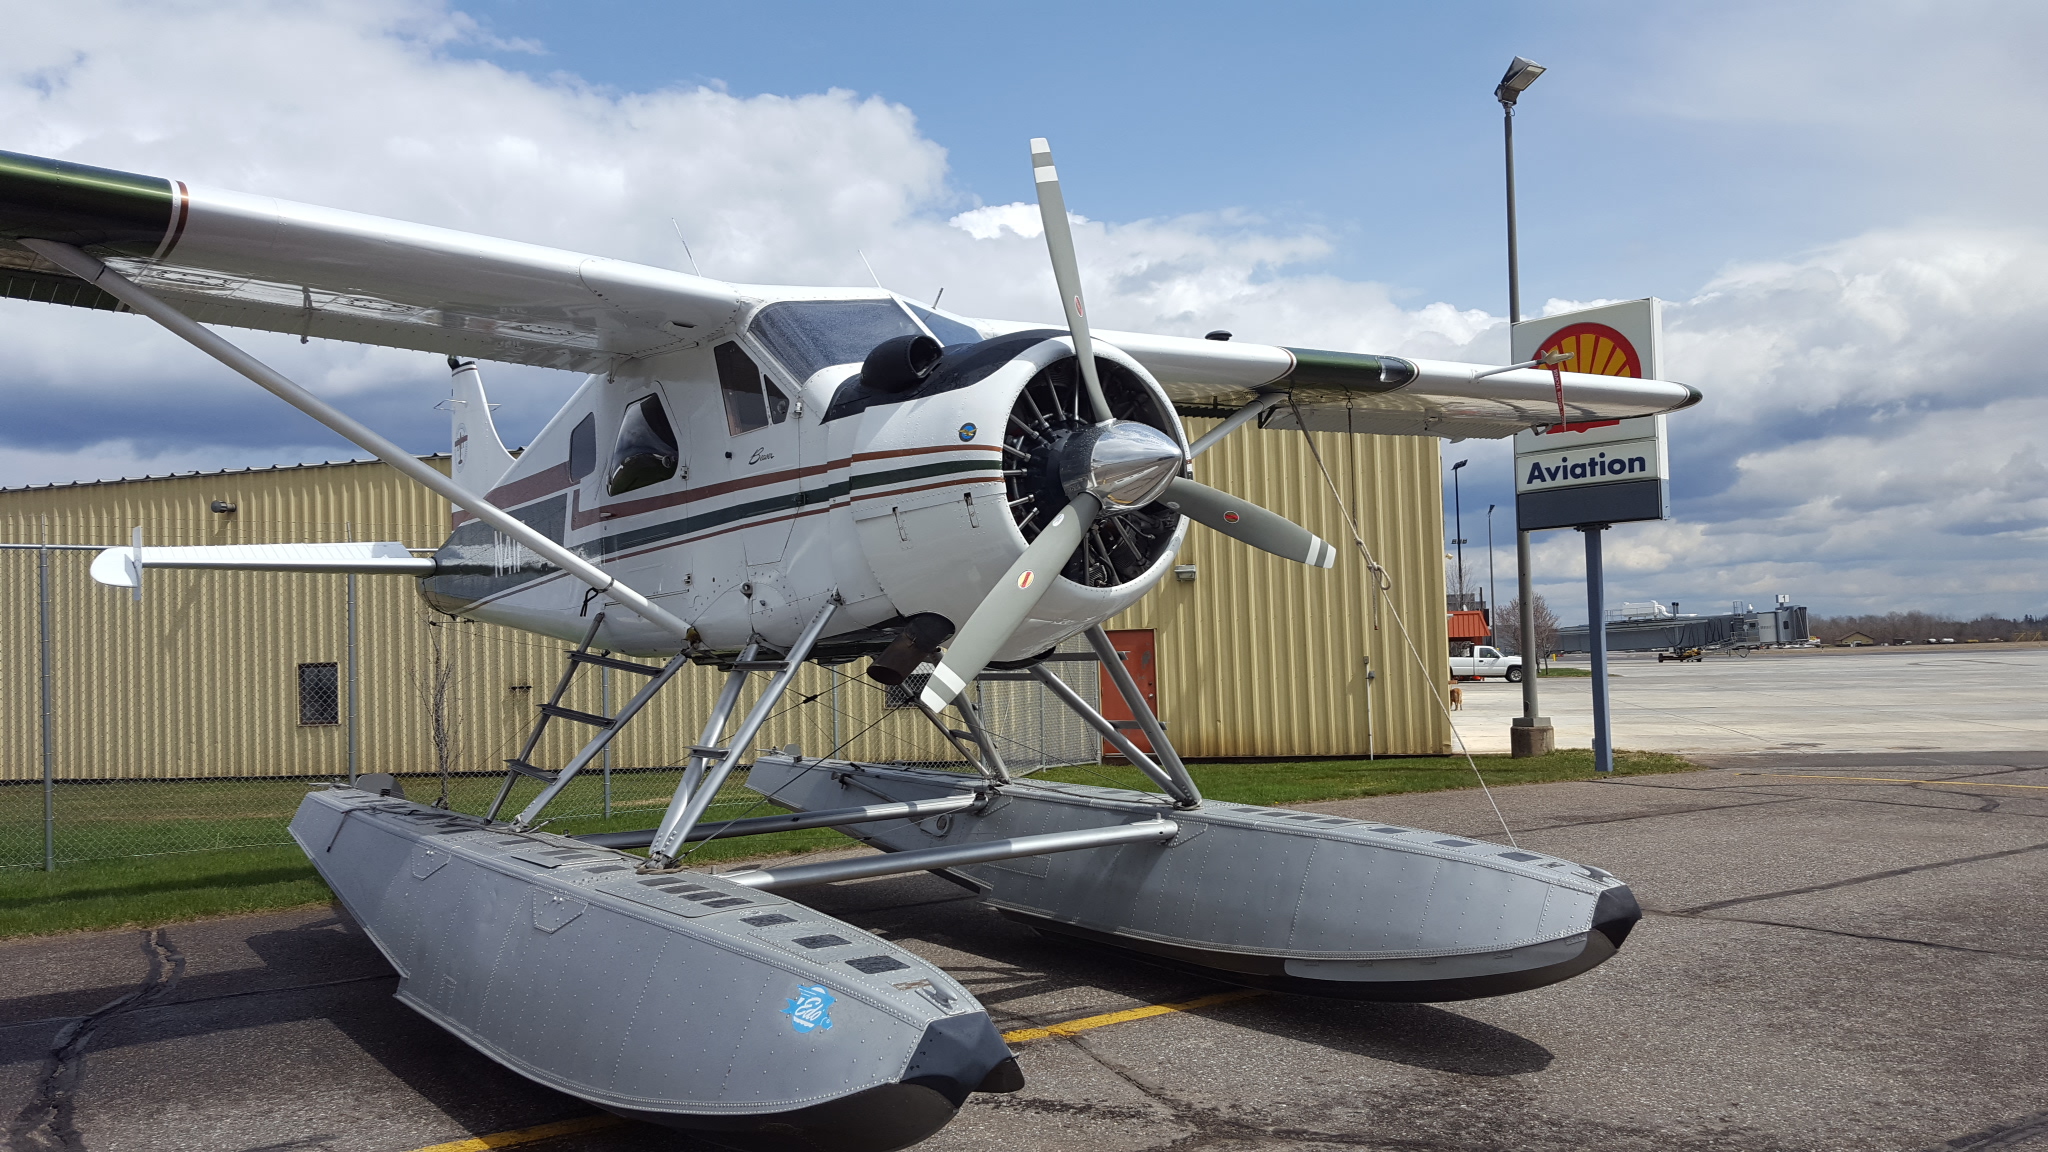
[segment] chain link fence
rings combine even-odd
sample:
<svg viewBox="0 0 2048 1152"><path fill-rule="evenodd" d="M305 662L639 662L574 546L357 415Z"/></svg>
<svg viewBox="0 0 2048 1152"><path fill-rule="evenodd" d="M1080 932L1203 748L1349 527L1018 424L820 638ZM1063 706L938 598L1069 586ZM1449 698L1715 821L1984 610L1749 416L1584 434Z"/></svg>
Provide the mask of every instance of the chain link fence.
<svg viewBox="0 0 2048 1152"><path fill-rule="evenodd" d="M0 871L58 868L68 863L289 845L287 826L307 790L348 782L345 773L263 777L18 779L0 782ZM960 772L977 770L915 707L872 708L862 695L890 691L846 669L833 669L829 685L807 695L790 692L756 744L769 748L797 731L832 744L809 754L841 759L857 751L866 759ZM1010 772L1021 775L1053 766L1099 763L1101 737L1034 681L1001 680L978 684L975 689L987 732ZM571 782L544 813L548 830L569 835L654 827L680 778L680 762L652 767L591 767ZM395 772L407 799L478 816L488 814L507 778L501 771ZM1046 665L1093 705L1100 702L1098 671L1083 642L1070 642ZM704 819L714 822L781 811L747 787L742 769L722 788ZM505 819L532 799L540 784L516 777L499 815ZM333 665L306 665L301 676L333 676Z"/></svg>

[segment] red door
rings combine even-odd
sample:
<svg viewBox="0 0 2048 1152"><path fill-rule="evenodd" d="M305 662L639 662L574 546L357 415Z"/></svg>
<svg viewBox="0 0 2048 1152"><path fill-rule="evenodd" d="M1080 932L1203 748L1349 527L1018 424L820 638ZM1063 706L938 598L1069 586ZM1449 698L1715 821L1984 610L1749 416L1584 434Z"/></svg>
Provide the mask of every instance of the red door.
<svg viewBox="0 0 2048 1152"><path fill-rule="evenodd" d="M1123 664L1130 673L1148 707L1157 716L1155 633L1149 629L1107 631L1107 635ZM1125 727L1135 719L1109 674L1106 667L1099 672L1103 716L1118 725L1139 749L1149 754L1153 750L1144 734L1133 726ZM1110 755L1121 754L1105 740L1104 753Z"/></svg>

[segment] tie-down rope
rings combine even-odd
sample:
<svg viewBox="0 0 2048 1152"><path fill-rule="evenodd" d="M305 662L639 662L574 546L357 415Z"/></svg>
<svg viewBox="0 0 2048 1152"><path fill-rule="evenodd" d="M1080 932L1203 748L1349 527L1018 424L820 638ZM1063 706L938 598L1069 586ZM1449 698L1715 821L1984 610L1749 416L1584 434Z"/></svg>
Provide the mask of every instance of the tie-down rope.
<svg viewBox="0 0 2048 1152"><path fill-rule="evenodd" d="M1363 558L1375 584L1389 606L1408 650L1417 665L1452 733L1457 749L1463 753L1511 846L1519 846L1472 755L1450 714L1448 705L1414 643L1397 604L1385 595L1394 587L1391 575L1374 558L1302 417L1299 407L1290 396L1289 406L1313 458L1342 514L1353 543ZM1532 674L1524 656L1524 675Z"/></svg>

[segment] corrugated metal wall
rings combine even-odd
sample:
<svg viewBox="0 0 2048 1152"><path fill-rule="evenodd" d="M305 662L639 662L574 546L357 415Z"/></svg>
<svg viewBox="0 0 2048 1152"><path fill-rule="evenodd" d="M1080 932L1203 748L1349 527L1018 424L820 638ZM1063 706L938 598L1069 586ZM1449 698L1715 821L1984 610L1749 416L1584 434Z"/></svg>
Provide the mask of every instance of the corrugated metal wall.
<svg viewBox="0 0 2048 1152"><path fill-rule="evenodd" d="M1448 723L1430 692L1448 677L1438 442L1434 439L1313 433L1314 443L1391 587L1380 591L1351 540L1344 516L1298 431L1244 430L1198 457L1195 479L1292 518L1340 548L1335 569L1318 571L1248 548L1198 526L1190 529L1179 562L1198 569L1194 582L1171 579L1106 627L1155 629L1159 710L1184 758L1218 758L1442 753L1451 751ZM1215 420L1188 420L1191 438L1214 426ZM1398 612L1421 659L1411 653L1394 618Z"/></svg>
<svg viewBox="0 0 2048 1152"><path fill-rule="evenodd" d="M1423 654L1443 676L1444 635L1437 453L1435 441L1319 435L1318 440L1374 551L1393 576L1393 593L1376 597L1360 560L1347 548L1334 572L1310 571L1194 529L1182 559L1201 570L1194 584L1170 581L1111 626L1158 629L1161 709L1185 755L1198 757L1352 755L1368 750L1366 656L1373 660L1371 743L1378 753L1447 751L1447 732L1387 610L1398 603ZM86 576L91 552L51 553L57 774L61 779L345 774L349 758L348 725L300 725L297 665L340 664L346 714L346 576L148 571L141 603ZM435 547L445 534L445 504L373 461L0 492L0 542L122 544L139 523L149 545L260 543L354 538ZM445 670L448 765L454 771L492 770L515 753L564 666L561 643L494 626L434 618L404 578L358 577L359 771L427 771L437 767L432 709L436 661ZM893 711L856 665L807 669L760 741L859 758L944 761L958 757L915 711ZM0 781L40 777L35 551L2 551L0 564ZM1201 458L1198 478L1295 517L1334 543L1350 538L1297 433L1244 431ZM687 754L722 679L714 669L689 669L614 745L619 766L672 765ZM557 721L537 762L559 765L589 730ZM598 710L600 677L586 671L565 704ZM641 685L638 677L613 673L613 710ZM206 510L218 498L238 505L228 516ZM1089 665L1064 665L1068 675L1090 675Z"/></svg>

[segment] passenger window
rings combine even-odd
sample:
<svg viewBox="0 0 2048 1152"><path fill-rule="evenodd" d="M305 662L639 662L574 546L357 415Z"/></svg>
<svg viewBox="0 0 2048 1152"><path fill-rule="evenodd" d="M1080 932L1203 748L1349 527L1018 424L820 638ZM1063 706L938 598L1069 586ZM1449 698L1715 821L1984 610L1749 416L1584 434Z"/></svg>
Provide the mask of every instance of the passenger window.
<svg viewBox="0 0 2048 1152"><path fill-rule="evenodd" d="M714 353L730 434L735 436L787 420L790 405L788 397L760 371L755 363L737 343L728 342L717 346Z"/></svg>
<svg viewBox="0 0 2048 1152"><path fill-rule="evenodd" d="M593 413L585 416L571 432L568 466L570 478L578 482L594 470L596 457L596 440L595 417Z"/></svg>
<svg viewBox="0 0 2048 1152"><path fill-rule="evenodd" d="M664 481L674 477L679 459L677 441L658 395L649 395L627 405L614 453L614 462L608 483L608 494L617 495Z"/></svg>

